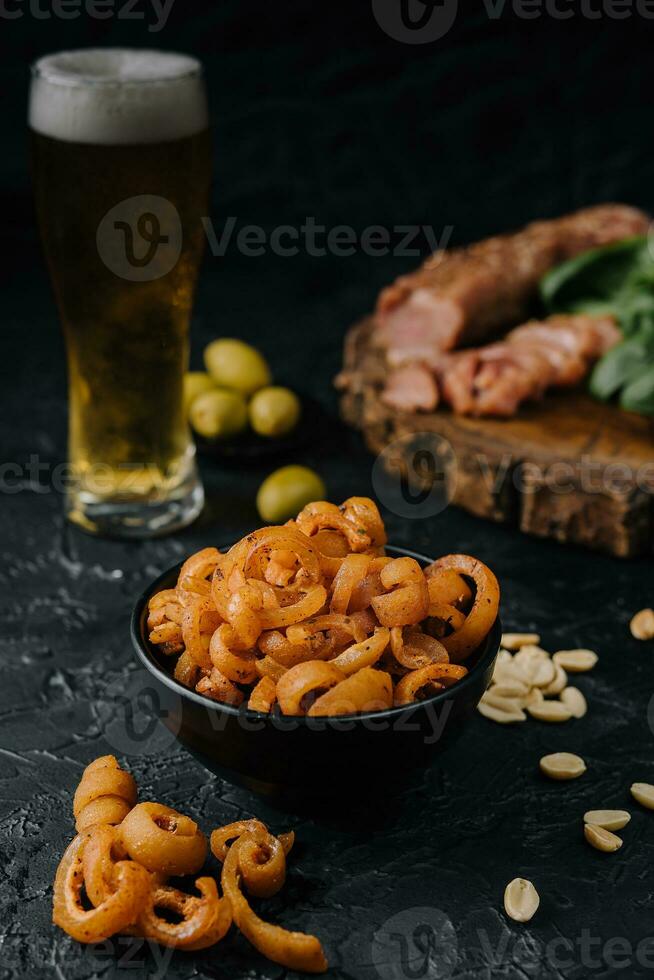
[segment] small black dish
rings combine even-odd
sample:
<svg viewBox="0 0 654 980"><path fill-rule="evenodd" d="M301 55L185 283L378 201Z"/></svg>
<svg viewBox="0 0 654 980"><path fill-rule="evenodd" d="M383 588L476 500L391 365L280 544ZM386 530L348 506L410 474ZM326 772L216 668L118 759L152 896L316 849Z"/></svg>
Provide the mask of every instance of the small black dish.
<svg viewBox="0 0 654 980"><path fill-rule="evenodd" d="M330 423L329 415L320 403L310 396L299 395L302 405L302 415L295 429L286 435L278 438L266 438L249 429L235 437L225 440L208 440L196 435L195 440L199 452L206 456L226 461L235 461L239 463L252 463L271 458L294 455L309 446L318 446L324 439L329 431Z"/></svg>
<svg viewBox="0 0 654 980"><path fill-rule="evenodd" d="M173 663L147 641L147 603L155 592L175 586L181 563L159 576L136 601L131 620L131 635L138 660L151 675L156 690L161 720L205 767L229 781L260 794L287 802L313 797L334 797L388 794L415 768L423 767L455 737L474 712L490 680L502 637L499 617L481 648L466 662L470 673L450 688L429 699L412 705L372 713L328 718L286 717L276 714L264 714L215 702L179 684L172 676ZM389 555L413 557L424 566L431 562L426 557L401 548L387 547Z"/></svg>

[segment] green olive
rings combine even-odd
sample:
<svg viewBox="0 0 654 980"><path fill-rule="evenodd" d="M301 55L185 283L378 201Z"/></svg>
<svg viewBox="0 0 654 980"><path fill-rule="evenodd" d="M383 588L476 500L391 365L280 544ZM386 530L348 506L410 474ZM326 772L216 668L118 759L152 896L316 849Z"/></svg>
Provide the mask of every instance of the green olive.
<svg viewBox="0 0 654 980"><path fill-rule="evenodd" d="M240 340L224 338L214 341L205 348L204 359L208 371L216 384L239 391L246 396L250 395L271 383L271 374L267 363L259 351Z"/></svg>
<svg viewBox="0 0 654 980"><path fill-rule="evenodd" d="M207 439L224 439L236 435L244 430L247 425L247 405L242 395L234 391L223 389L214 389L196 396L190 407L190 422L196 433Z"/></svg>
<svg viewBox="0 0 654 980"><path fill-rule="evenodd" d="M309 502L326 499L326 487L321 477L311 469L297 465L289 465L270 474L261 485L257 494L257 508L262 519L271 524L279 524L295 516Z"/></svg>
<svg viewBox="0 0 654 980"><path fill-rule="evenodd" d="M278 437L286 434L295 428L300 418L301 412L301 403L296 394L288 388L273 386L260 389L253 397L249 405L249 412L250 424L254 431L263 436L270 437Z"/></svg>
<svg viewBox="0 0 654 980"><path fill-rule="evenodd" d="M192 402L198 395L211 390L216 386L210 376L204 372L194 371L196 372L187 372L184 377L183 388L183 398L184 410L186 417L188 417L190 408Z"/></svg>

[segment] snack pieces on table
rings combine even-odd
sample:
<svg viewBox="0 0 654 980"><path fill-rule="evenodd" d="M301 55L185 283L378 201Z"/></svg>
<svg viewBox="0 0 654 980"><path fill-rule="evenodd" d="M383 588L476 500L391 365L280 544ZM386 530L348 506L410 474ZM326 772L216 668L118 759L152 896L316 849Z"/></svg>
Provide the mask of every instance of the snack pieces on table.
<svg viewBox="0 0 654 980"><path fill-rule="evenodd" d="M311 973L324 972L328 965L320 941L314 936L284 929L264 921L254 912L243 894L243 888L255 897L269 897L277 893L284 884L286 873L286 857L294 842L294 834L281 835L277 838L270 834L265 825L255 820L238 822L213 832L211 836L211 848L215 857L223 863L221 882L225 896L230 901L235 924L251 943L268 959L292 969Z"/></svg>
<svg viewBox="0 0 654 980"><path fill-rule="evenodd" d="M97 758L87 766L75 794L73 807L76 820L76 829L80 833L97 824L119 824L129 812L136 801L137 793L135 781L131 774L121 769L115 757L110 755Z"/></svg>
<svg viewBox="0 0 654 980"><path fill-rule="evenodd" d="M256 897L269 897L279 892L286 878L286 857L295 841L293 832L274 837L259 820L245 820L215 830L211 836L212 851L223 864L221 897L214 877L196 877L192 893L168 883L171 876L195 875L202 869L207 853L207 839L192 819L162 804L151 802L136 803L136 787L132 776L121 769L113 755L97 759L86 768L75 795L74 809L80 832L69 844L58 867L54 883L53 922L80 943L99 943L118 933L139 936L166 946L187 951L204 949L221 941L233 922L264 956L290 969L322 973L328 965L318 938L271 925L256 916L241 889ZM211 561L205 554L201 562Z"/></svg>
<svg viewBox="0 0 654 980"><path fill-rule="evenodd" d="M374 711L424 700L466 675L464 663L483 643L497 617L500 594L496 577L480 560L466 555L448 555L424 569L414 558L385 555L386 531L377 507L370 498L352 497L339 506L323 501L310 503L285 525L265 527L250 533L224 554L210 547L190 557L182 566L176 586L152 596L148 609L149 640L165 655L178 656L173 676L181 683L214 700L266 712L278 710L287 715L337 715Z"/></svg>

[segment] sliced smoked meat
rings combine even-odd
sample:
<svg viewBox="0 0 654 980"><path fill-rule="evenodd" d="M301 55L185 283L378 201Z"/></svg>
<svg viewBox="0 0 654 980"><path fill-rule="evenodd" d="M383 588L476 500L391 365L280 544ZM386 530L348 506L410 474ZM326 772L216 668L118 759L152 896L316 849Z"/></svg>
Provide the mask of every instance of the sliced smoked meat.
<svg viewBox="0 0 654 980"><path fill-rule="evenodd" d="M375 342L386 348L388 364L392 366L418 361L437 366L441 352L485 340L501 328L517 324L526 317L540 279L553 266L592 248L646 232L649 226L649 216L635 208L620 204L606 204L588 208L554 220L536 222L515 233L493 237L464 248L434 253L415 273L400 277L396 282L382 291L377 304Z"/></svg>
<svg viewBox="0 0 654 980"><path fill-rule="evenodd" d="M457 414L506 417L513 416L523 401L538 399L549 387L567 387L576 385L587 375L593 363L622 339L620 331L612 318L583 315L568 316L560 315L522 325L509 333L503 341L483 347L444 355L436 370L442 398Z"/></svg>

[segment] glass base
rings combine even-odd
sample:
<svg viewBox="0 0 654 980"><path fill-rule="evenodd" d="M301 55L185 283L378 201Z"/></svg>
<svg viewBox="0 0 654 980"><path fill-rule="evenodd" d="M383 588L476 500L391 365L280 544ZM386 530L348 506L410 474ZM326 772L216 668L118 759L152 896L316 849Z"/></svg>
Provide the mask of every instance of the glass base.
<svg viewBox="0 0 654 980"><path fill-rule="evenodd" d="M66 502L66 516L70 521L89 533L100 536L124 539L147 539L165 535L181 529L192 523L202 511L204 503L204 489L194 466L186 481L175 489L166 499L145 500L136 496L130 499L107 499L83 492L70 492Z"/></svg>

